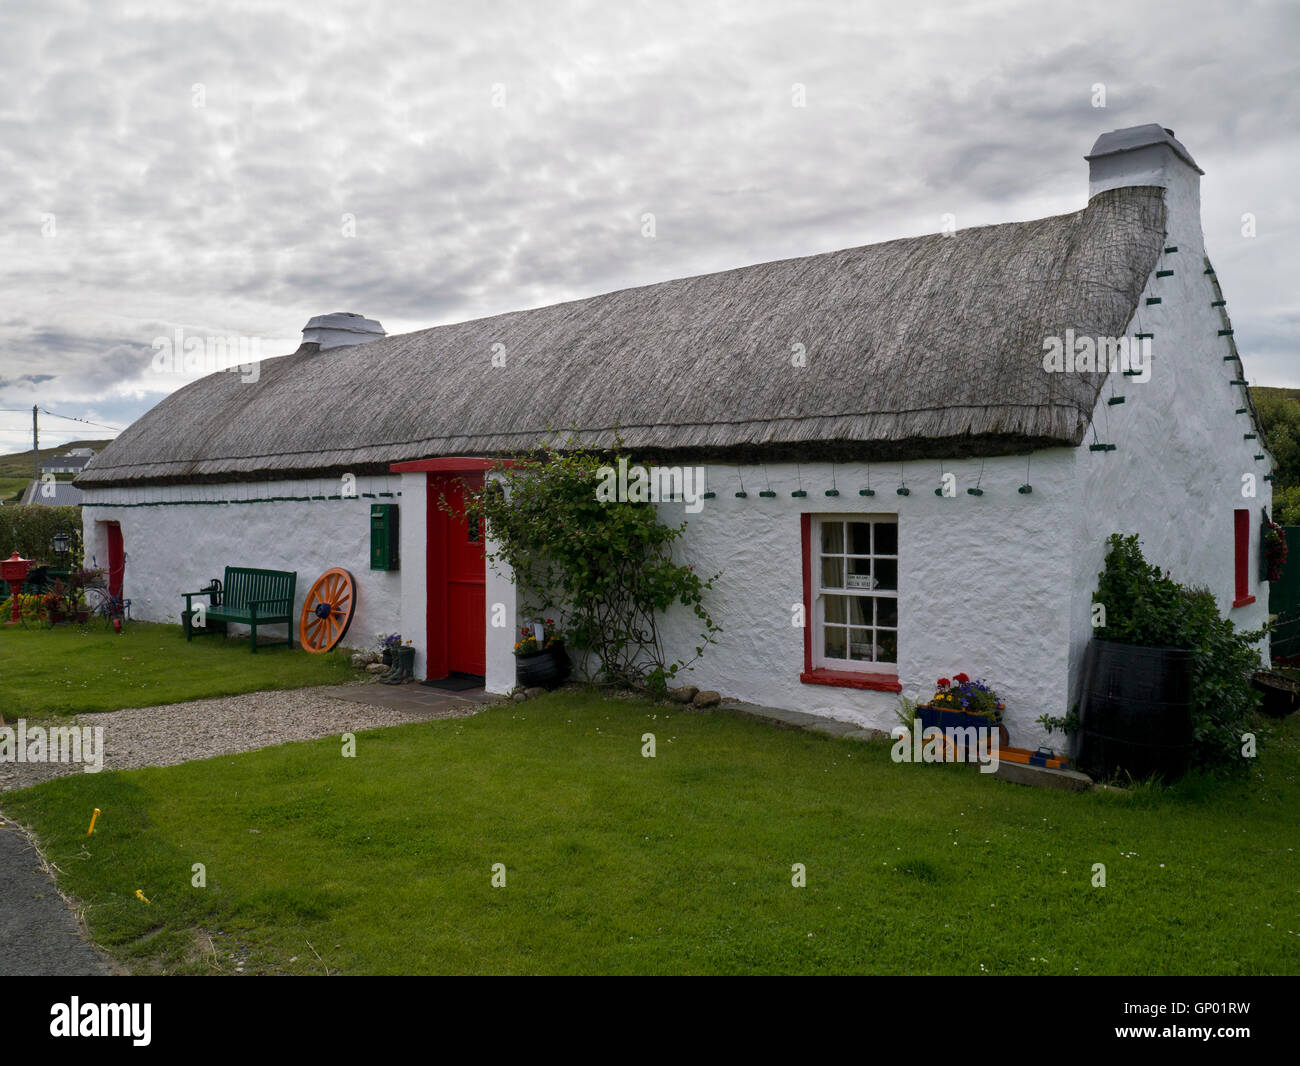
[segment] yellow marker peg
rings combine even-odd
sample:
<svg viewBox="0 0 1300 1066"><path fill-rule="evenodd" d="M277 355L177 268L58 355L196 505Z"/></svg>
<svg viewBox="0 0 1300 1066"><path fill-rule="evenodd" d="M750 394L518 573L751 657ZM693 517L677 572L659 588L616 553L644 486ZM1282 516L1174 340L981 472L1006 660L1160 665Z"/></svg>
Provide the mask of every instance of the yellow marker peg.
<svg viewBox="0 0 1300 1066"><path fill-rule="evenodd" d="M93 834L94 829L97 818L101 812L99 808L95 808L92 817L87 833L88 836Z"/></svg>
<svg viewBox="0 0 1300 1066"><path fill-rule="evenodd" d="M135 893L136 897L147 904L151 902L143 895L143 891L141 889L137 889Z"/></svg>

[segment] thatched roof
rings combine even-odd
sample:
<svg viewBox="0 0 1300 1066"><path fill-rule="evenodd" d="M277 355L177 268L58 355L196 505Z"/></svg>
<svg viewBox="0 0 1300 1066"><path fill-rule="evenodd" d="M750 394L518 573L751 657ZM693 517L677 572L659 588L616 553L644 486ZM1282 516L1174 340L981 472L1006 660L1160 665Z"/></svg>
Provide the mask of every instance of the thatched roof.
<svg viewBox="0 0 1300 1066"><path fill-rule="evenodd" d="M612 446L617 432L637 456L685 451L716 459L831 457L885 458L1006 453L1081 443L1105 374L1048 374L1042 368L1044 338L1065 333L1122 336L1163 244L1166 208L1159 188L1123 188L1100 193L1079 213L895 241L655 284L547 307L452 324L323 352L307 344L291 355L262 362L259 382L243 383L238 373L217 372L174 393L129 427L77 481L85 487L147 481L226 480L382 468L394 461L443 455L485 455L531 448L547 430L577 430L589 446ZM804 345L807 366L792 366L792 346Z"/></svg>

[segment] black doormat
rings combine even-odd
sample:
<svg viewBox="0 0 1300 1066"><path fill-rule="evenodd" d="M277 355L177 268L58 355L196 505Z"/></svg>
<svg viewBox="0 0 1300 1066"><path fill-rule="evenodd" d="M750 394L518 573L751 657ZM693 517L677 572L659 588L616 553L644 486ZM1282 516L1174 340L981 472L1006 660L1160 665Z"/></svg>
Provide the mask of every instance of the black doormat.
<svg viewBox="0 0 1300 1066"><path fill-rule="evenodd" d="M447 691L462 691L484 687L485 679L483 675L475 675L452 671L446 678L422 681L421 685Z"/></svg>

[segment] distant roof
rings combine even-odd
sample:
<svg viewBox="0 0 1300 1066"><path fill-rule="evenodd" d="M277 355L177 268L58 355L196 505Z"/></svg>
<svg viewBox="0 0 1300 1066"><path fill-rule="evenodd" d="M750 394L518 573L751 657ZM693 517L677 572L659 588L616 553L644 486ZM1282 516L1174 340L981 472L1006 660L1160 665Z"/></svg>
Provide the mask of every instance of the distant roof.
<svg viewBox="0 0 1300 1066"><path fill-rule="evenodd" d="M447 325L322 352L307 343L292 355L264 360L256 383L230 372L216 372L168 396L108 445L76 481L81 486L233 479L384 469L391 462L444 455L488 455L532 448L547 431L576 431L588 447L611 448L618 437L639 455L684 452L711 459L876 458L1012 453L1082 441L1106 374L1049 374L1042 369L1043 338L1064 333L1122 336L1164 242L1163 189L1128 186L1099 193L1078 213L906 239L681 279L551 306Z"/></svg>
<svg viewBox="0 0 1300 1066"><path fill-rule="evenodd" d="M69 468L80 468L85 466L94 458L94 454L84 455L69 453L41 462L42 469Z"/></svg>
<svg viewBox="0 0 1300 1066"><path fill-rule="evenodd" d="M32 504L50 506L72 506L83 505L83 491L71 482L52 482L53 495L47 497L42 490L46 483L33 479L29 484L20 502L28 505Z"/></svg>

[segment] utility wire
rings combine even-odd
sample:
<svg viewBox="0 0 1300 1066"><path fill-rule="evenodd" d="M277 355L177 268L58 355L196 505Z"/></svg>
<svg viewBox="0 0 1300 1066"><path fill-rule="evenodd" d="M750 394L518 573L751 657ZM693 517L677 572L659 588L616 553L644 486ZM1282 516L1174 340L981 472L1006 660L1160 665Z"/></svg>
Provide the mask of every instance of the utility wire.
<svg viewBox="0 0 1300 1066"><path fill-rule="evenodd" d="M106 425L89 420L72 416L67 416L53 413L44 408L40 408L41 412L51 417L60 418L98 427L114 430L118 432L124 431L125 427Z"/></svg>

